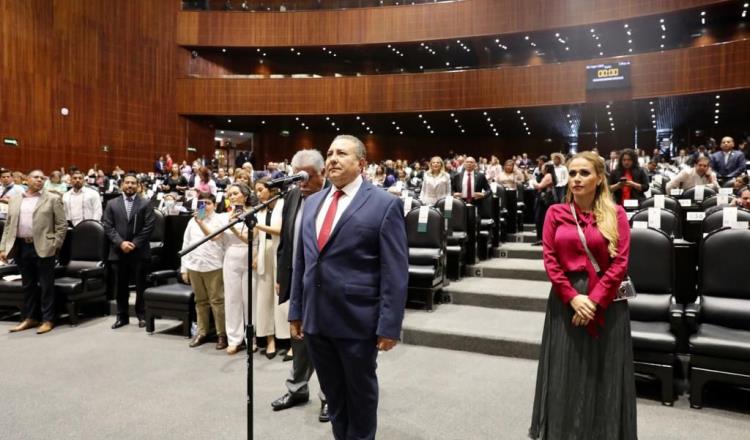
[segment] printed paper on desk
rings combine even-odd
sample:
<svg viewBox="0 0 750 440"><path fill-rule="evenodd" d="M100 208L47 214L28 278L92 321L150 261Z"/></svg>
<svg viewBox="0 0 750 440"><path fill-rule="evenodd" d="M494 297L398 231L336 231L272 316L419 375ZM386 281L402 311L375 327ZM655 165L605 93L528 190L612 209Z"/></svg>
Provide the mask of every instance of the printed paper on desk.
<svg viewBox="0 0 750 440"><path fill-rule="evenodd" d="M652 177L654 181L657 185L661 185L663 182L663 176L660 175L656 175Z"/></svg>
<svg viewBox="0 0 750 440"><path fill-rule="evenodd" d="M682 189L678 188L674 188L670 190L670 195L673 196L678 196L682 194Z"/></svg>
<svg viewBox="0 0 750 440"><path fill-rule="evenodd" d="M750 226L749 222L747 221L736 221L732 226L733 229L748 229Z"/></svg>
<svg viewBox="0 0 750 440"><path fill-rule="evenodd" d="M737 223L737 211L738 213L737 207L723 207L723 220L722 227L733 227L734 224Z"/></svg>
<svg viewBox="0 0 750 440"><path fill-rule="evenodd" d="M649 207L648 210L648 226L655 229L661 229L661 208Z"/></svg>
<svg viewBox="0 0 750 440"><path fill-rule="evenodd" d="M497 182L491 182L490 185L492 193L497 193L497 190L498 186Z"/></svg>
<svg viewBox="0 0 750 440"><path fill-rule="evenodd" d="M705 217L705 212L699 211L695 212L687 212L687 221L691 221L698 222L702 221Z"/></svg>
<svg viewBox="0 0 750 440"><path fill-rule="evenodd" d="M413 198L408 196L407 195L404 201L404 214L405 216L411 211L413 202Z"/></svg>
<svg viewBox="0 0 750 440"><path fill-rule="evenodd" d="M727 195L722 194L717 196L717 205L721 206L722 205L728 205L729 203L729 196Z"/></svg>
<svg viewBox="0 0 750 440"><path fill-rule="evenodd" d="M633 229L648 229L649 226L647 221L636 221L634 222L633 223Z"/></svg>
<svg viewBox="0 0 750 440"><path fill-rule="evenodd" d="M654 207L664 209L665 205L665 196L660 194L654 196Z"/></svg>
<svg viewBox="0 0 750 440"><path fill-rule="evenodd" d="M197 209L197 204L198 200L199 199L195 198L193 200L192 198L191 209L192 211L196 211Z"/></svg>
<svg viewBox="0 0 750 440"><path fill-rule="evenodd" d="M720 188L719 190L719 194L724 195L732 195L733 193L733 188Z"/></svg>
<svg viewBox="0 0 750 440"><path fill-rule="evenodd" d="M702 201L704 199L705 189L705 185L696 185L694 188L694 200L698 201Z"/></svg>
<svg viewBox="0 0 750 440"><path fill-rule="evenodd" d="M418 225L417 232L423 233L427 232L427 223L428 219L429 207L425 205L420 207L418 219Z"/></svg>
<svg viewBox="0 0 750 440"><path fill-rule="evenodd" d="M453 204L454 199L452 195L448 195L445 199L444 212L444 217L449 220L452 216L452 212Z"/></svg>
<svg viewBox="0 0 750 440"><path fill-rule="evenodd" d="M629 208L636 208L639 206L639 202L638 199L630 199L622 201L624 202L624 207Z"/></svg>
<svg viewBox="0 0 750 440"><path fill-rule="evenodd" d="M681 206L685 207L689 207L692 205L692 201L689 199L679 199L678 201Z"/></svg>

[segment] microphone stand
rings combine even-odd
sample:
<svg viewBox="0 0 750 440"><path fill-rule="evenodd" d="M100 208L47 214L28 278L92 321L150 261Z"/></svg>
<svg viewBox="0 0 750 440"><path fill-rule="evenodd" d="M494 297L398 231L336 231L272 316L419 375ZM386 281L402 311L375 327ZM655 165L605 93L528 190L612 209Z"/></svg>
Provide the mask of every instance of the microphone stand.
<svg viewBox="0 0 750 440"><path fill-rule="evenodd" d="M247 265L249 271L251 270L253 257L252 242L252 230L257 223L256 213L265 208L278 199L284 196L289 189L289 185L281 188L281 192L268 200L241 214L224 226L206 236L196 243L177 253L181 258L238 223L244 222L248 230L248 256ZM253 371L252 344L246 344L247 360L247 439L252 440L254 431L253 420ZM248 273L248 291L247 312L248 320L246 323L246 338L251 339L255 332L252 317L253 308L252 299L252 278L251 273Z"/></svg>

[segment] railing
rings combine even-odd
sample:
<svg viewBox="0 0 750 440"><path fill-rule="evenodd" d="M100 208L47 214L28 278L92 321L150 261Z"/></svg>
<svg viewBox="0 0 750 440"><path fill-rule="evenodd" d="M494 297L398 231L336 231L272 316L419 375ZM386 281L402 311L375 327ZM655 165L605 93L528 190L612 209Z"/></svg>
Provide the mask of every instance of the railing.
<svg viewBox="0 0 750 440"><path fill-rule="evenodd" d="M182 0L182 11L227 11L250 12L283 12L309 10L342 9L410 5L455 2L460 0L276 0L254 1L232 0Z"/></svg>

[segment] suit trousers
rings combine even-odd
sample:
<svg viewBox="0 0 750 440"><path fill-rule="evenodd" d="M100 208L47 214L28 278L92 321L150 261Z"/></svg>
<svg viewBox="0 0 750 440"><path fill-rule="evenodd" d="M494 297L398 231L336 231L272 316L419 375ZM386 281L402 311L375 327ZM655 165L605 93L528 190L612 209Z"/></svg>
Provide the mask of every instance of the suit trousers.
<svg viewBox="0 0 750 440"><path fill-rule="evenodd" d="M291 348L294 354L289 378L286 381L286 386L289 394L300 397L305 397L309 396L309 381L314 371L314 368L311 361L305 341L291 338ZM326 402L325 396L320 389L318 396L322 403Z"/></svg>
<svg viewBox="0 0 750 440"><path fill-rule="evenodd" d="M378 351L376 345L376 338L362 340L331 338L319 335L305 334L305 340L322 389L327 399L334 438L338 440L374 440L377 426L378 384L376 372Z"/></svg>
<svg viewBox="0 0 750 440"><path fill-rule="evenodd" d="M210 316L212 312L214 317L217 335L222 336L226 334L225 325L224 294L224 289L222 269L212 270L214 271L202 272L188 270L190 283L195 294L195 302L197 322L197 334L206 336L210 329Z"/></svg>
<svg viewBox="0 0 750 440"><path fill-rule="evenodd" d="M138 318L141 319L145 316L144 292L146 287L146 277L149 266L149 261L133 255L124 254L119 256L119 260L113 262L116 268L117 288L117 294L116 298L118 319L128 320L129 316L130 278L131 274L135 277L136 297L135 311Z"/></svg>
<svg viewBox="0 0 750 440"><path fill-rule="evenodd" d="M27 243L19 238L14 245L18 250L16 261L22 278L22 286L24 294L24 303L23 314L25 319L30 319L48 321L53 321L55 316L54 268L55 264L55 257L40 258L36 252L33 243Z"/></svg>

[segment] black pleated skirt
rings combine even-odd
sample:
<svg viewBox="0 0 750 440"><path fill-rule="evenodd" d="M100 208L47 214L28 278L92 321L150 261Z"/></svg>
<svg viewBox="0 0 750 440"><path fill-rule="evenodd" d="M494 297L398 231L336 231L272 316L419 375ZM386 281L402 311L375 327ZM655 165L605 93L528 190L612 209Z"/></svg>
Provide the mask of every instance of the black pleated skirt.
<svg viewBox="0 0 750 440"><path fill-rule="evenodd" d="M632 346L628 306L626 301L612 303L605 312L605 327L600 329L599 339L593 338L584 327L574 327L571 321L574 313L571 307L563 303L555 292L551 290L547 307L538 370L531 426L529 432L529 438L547 440L637 440L636 396ZM581 294L587 294L587 273L574 273L568 275L574 288Z"/></svg>

